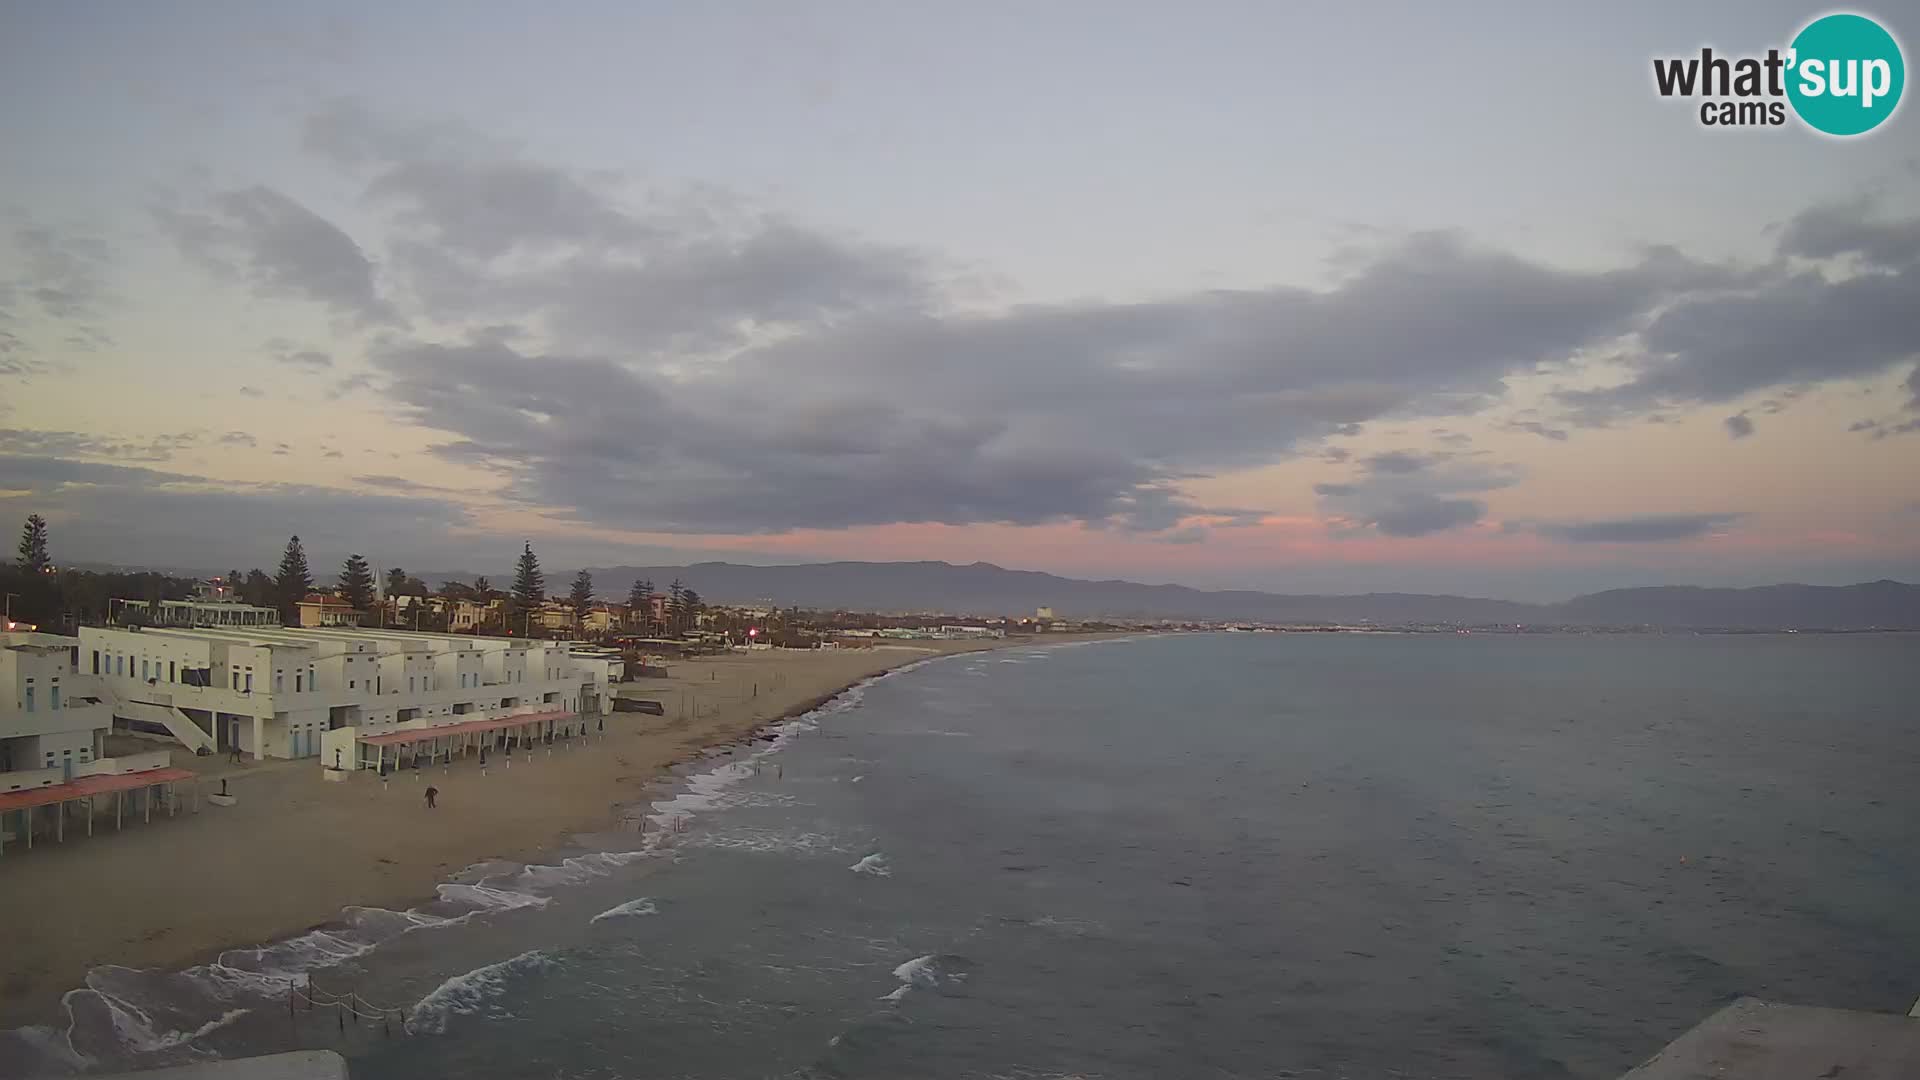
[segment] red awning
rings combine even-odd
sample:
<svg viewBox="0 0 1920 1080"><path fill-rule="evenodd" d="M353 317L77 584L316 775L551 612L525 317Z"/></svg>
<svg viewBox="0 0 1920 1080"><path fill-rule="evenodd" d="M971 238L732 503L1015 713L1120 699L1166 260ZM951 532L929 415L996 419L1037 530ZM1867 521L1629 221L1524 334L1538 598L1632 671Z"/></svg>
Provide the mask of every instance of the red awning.
<svg viewBox="0 0 1920 1080"><path fill-rule="evenodd" d="M60 784L0 793L0 812L24 809L161 784L196 779L196 774L188 770L176 768L160 768L131 773L93 775Z"/></svg>
<svg viewBox="0 0 1920 1080"><path fill-rule="evenodd" d="M376 746L400 745L448 736L485 732L566 718L576 714L563 710L462 722L423 728L408 729L361 737L358 742Z"/></svg>

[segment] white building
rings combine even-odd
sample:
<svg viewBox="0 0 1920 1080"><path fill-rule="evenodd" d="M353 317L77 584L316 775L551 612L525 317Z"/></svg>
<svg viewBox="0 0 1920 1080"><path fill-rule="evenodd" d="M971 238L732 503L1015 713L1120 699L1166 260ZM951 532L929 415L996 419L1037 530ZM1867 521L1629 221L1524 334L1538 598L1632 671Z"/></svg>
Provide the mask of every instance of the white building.
<svg viewBox="0 0 1920 1080"><path fill-rule="evenodd" d="M100 740L110 725L110 714L99 698L92 679L76 673L73 666L79 639L48 634L11 632L0 634L0 792L67 782L101 755Z"/></svg>
<svg viewBox="0 0 1920 1080"><path fill-rule="evenodd" d="M281 623L279 612L274 608L249 605L228 599L196 599L187 600L160 600L157 605L144 601L122 601L117 611L118 621L127 622L137 621L147 625L185 627L244 626L277 626Z"/></svg>
<svg viewBox="0 0 1920 1080"><path fill-rule="evenodd" d="M117 727L176 739L197 752L239 751L257 757L324 757L324 764L353 768L383 760L374 747L425 743L442 752L477 747L489 736L524 739L583 729L611 710L612 696L605 688L620 677L620 660L572 654L561 643L362 628L147 628L82 628L79 655L82 672L97 673Z"/></svg>

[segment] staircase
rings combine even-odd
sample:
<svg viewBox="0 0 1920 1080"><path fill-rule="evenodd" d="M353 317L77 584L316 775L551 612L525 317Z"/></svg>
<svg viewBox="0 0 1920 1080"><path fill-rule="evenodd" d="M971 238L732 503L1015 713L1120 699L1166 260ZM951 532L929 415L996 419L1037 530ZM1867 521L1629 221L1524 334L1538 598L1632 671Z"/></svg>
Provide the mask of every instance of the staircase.
<svg viewBox="0 0 1920 1080"><path fill-rule="evenodd" d="M115 698L112 715L162 726L179 742L197 754L204 748L206 753L215 753L216 745L214 737L183 711L175 707Z"/></svg>

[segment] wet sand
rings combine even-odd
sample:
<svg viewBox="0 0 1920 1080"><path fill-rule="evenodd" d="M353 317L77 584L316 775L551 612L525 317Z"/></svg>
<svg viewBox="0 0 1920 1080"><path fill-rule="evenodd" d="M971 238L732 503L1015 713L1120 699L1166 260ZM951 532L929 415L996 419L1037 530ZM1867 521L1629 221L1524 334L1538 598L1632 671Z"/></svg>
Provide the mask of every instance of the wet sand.
<svg viewBox="0 0 1920 1080"><path fill-rule="evenodd" d="M532 762L492 760L484 777L474 757L383 782L372 772L358 772L345 783L327 783L315 759L228 765L176 749L175 761L203 771L203 794L226 780L238 804L222 808L201 800L200 811L113 830L110 808L89 838L77 809L67 824L67 843L10 844L0 864L0 923L13 931L0 958L0 1029L60 1019L60 997L102 964L175 969L210 960L222 950L269 942L335 921L349 904L400 909L433 897L436 885L468 865L493 858L536 862L544 849L575 833L608 826L620 806L640 800L669 767L740 739L769 722L805 711L868 676L938 654L980 650L1000 643L924 641L862 649L741 653L670 663L671 676L620 684L621 695L660 700L667 715L620 712L607 717L604 735L582 745L535 750ZM424 788L438 787L438 808L425 807Z"/></svg>

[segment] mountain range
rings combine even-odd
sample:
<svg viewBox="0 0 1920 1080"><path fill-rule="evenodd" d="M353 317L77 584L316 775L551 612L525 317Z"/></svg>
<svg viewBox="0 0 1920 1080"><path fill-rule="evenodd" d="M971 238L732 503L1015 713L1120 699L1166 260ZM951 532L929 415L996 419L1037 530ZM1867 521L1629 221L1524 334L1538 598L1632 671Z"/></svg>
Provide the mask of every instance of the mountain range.
<svg viewBox="0 0 1920 1080"><path fill-rule="evenodd" d="M961 566L942 562L840 562L771 566L705 562L682 566L589 567L598 595L623 599L635 579L648 578L660 592L677 578L709 602L882 612L935 612L962 615L1027 615L1048 606L1061 618L1188 619L1303 625L1346 624L1499 624L1717 629L1920 629L1920 586L1888 580L1845 586L1778 585L1748 588L1653 587L1610 590L1551 605L1445 595L1374 593L1354 595L1295 595L1246 590L1219 591L1114 580L1092 581L976 563ZM574 571L548 574L550 591L563 592ZM420 575L427 580L472 580L471 573ZM511 580L511 574L493 574L496 588Z"/></svg>

